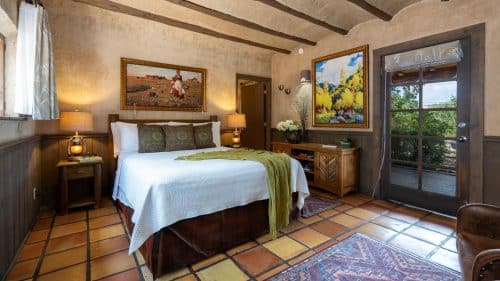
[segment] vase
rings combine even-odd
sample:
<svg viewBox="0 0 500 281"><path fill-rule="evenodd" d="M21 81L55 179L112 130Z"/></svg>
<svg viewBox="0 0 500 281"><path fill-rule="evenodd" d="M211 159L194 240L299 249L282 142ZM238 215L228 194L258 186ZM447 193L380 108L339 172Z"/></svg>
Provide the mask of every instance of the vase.
<svg viewBox="0 0 500 281"><path fill-rule="evenodd" d="M300 143L301 139L301 135L299 131L288 131L290 132L285 132L285 135L287 142L294 144Z"/></svg>

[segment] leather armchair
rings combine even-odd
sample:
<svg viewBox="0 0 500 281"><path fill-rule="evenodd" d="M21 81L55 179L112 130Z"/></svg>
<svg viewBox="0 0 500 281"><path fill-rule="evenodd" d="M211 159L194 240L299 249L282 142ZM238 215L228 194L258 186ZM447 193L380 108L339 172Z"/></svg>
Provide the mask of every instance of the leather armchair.
<svg viewBox="0 0 500 281"><path fill-rule="evenodd" d="M494 206L482 204L469 204L459 208L457 216L457 248L464 281L493 280L500 280L500 208Z"/></svg>

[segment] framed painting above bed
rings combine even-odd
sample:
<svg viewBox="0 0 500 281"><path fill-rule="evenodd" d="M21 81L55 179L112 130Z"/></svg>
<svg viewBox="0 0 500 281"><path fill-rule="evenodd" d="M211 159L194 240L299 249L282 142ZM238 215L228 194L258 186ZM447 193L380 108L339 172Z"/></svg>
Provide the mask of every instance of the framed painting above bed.
<svg viewBox="0 0 500 281"><path fill-rule="evenodd" d="M369 98L368 92L369 88L368 80L369 72L368 66L369 62L368 45L366 45L318 58L312 60L312 78L313 116L312 121L314 127L351 128L368 128L369 106L368 102Z"/></svg>
<svg viewBox="0 0 500 281"><path fill-rule="evenodd" d="M200 112L205 110L206 98L206 69L175 65L147 61L127 58L121 58L121 109L128 110L196 111Z"/></svg>

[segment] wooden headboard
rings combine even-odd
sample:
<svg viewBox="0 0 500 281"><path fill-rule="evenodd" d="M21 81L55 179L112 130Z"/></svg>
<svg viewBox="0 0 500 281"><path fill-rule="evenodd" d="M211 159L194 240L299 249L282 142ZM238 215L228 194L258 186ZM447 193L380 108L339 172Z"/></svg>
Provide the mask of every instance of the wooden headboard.
<svg viewBox="0 0 500 281"><path fill-rule="evenodd" d="M112 177L111 183L113 183L115 171L116 171L116 159L114 158L113 137L111 130L111 123L119 121L129 123L143 124L146 123L154 123L174 121L174 122L195 123L200 123L218 121L217 115L210 115L208 119L182 119L184 120L178 119L120 119L119 114L108 114L108 129L109 133L108 142L108 150L110 162L110 170Z"/></svg>

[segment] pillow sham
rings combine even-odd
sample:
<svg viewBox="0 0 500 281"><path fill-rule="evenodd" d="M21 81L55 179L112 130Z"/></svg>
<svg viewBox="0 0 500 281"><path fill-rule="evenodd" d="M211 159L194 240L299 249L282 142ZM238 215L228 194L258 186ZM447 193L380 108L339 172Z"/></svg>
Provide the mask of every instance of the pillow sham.
<svg viewBox="0 0 500 281"><path fill-rule="evenodd" d="M138 127L138 135L139 149L139 153L145 153L160 152L165 151L165 138L162 126L154 125L146 125L140 124L136 127Z"/></svg>
<svg viewBox="0 0 500 281"><path fill-rule="evenodd" d="M117 150L113 151L116 158L120 153L129 152L139 152L138 133L137 124L133 123L118 122L111 123L111 127L113 136L113 141L114 141L113 145Z"/></svg>
<svg viewBox="0 0 500 281"><path fill-rule="evenodd" d="M170 126L168 125L162 126L165 136L165 151L191 150L196 148L195 141L194 143L193 124L188 125Z"/></svg>
<svg viewBox="0 0 500 281"><path fill-rule="evenodd" d="M114 158L117 158L118 154L119 156L120 148L119 135L117 126L116 122L112 122L110 125L111 129L111 133L113 138L113 154Z"/></svg>
<svg viewBox="0 0 500 281"><path fill-rule="evenodd" d="M219 147L221 146L221 133L220 135L221 122L219 121L212 122L198 123L187 123L170 121L168 124L170 126L175 126L191 124L195 127L204 125L212 123L212 131L213 141L216 146Z"/></svg>
<svg viewBox="0 0 500 281"><path fill-rule="evenodd" d="M209 148L214 147L216 146L213 140L213 136L212 129L213 124L212 123L208 123L208 124L196 126L193 126L193 132L195 144L197 149L204 148Z"/></svg>

